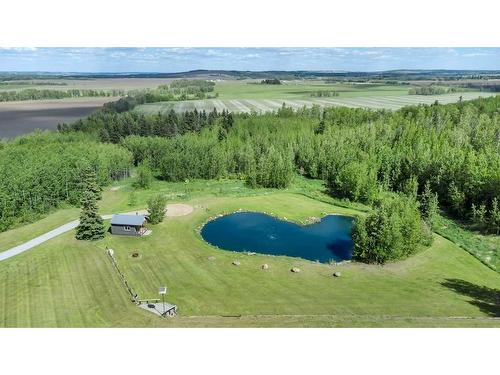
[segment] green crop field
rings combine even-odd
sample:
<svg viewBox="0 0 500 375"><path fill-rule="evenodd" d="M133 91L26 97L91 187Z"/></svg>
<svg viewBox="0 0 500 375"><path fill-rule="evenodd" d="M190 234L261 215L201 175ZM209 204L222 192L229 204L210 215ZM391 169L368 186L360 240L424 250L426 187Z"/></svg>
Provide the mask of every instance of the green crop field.
<svg viewBox="0 0 500 375"><path fill-rule="evenodd" d="M96 242L76 241L73 230L26 252L0 263L0 327L95 327L212 326L479 326L500 327L497 304L500 276L454 243L436 234L432 246L403 261L383 266L352 263L335 266L286 257L277 257L236 253L216 249L203 241L198 231L201 225L215 215L240 209L264 211L295 221L332 213L363 215L362 211L342 207L302 195L304 181L298 180L288 190L250 189L236 181L195 181L187 183L155 182L151 190L138 190L136 206L128 206L127 201L132 190L129 181L121 182L118 189L107 189L100 204L103 213L144 207L148 197L161 190L173 202L182 202L194 206L194 212L186 216L165 219L163 223L152 227L153 234L141 238L113 237L108 234L105 239ZM158 286L165 284L169 287L168 301L178 305L180 315L172 319L162 319L138 308L131 303L104 250L106 246L113 248L119 264L131 285L142 298L156 298ZM55 212L38 222L0 234L0 251L14 243L8 239L18 235L24 239L67 221L77 211L68 209ZM312 182L303 190L312 191L320 183ZM290 273L291 266L300 266L302 273ZM342 278L332 278L333 271L342 271ZM259 267L264 263L269 264L269 270L263 272ZM232 261L238 259L242 266L234 267ZM131 253L137 251L141 255L132 259Z"/></svg>
<svg viewBox="0 0 500 375"><path fill-rule="evenodd" d="M260 84L260 80L229 80L216 82L215 92L219 92L219 99L303 99L310 98L312 93L319 91L334 91L338 92L340 96L350 97L355 96L371 96L382 95L386 96L397 95L406 95L410 86L406 85L390 85L363 83L342 84L340 83L325 83L321 80L303 80L283 81L281 85L268 85Z"/></svg>
<svg viewBox="0 0 500 375"><path fill-rule="evenodd" d="M238 81L232 80L216 82L215 90L219 95L217 99L163 102L145 104L137 107L136 110L147 114L152 114L173 109L177 112L181 112L195 109L199 110L212 111L215 107L218 111L227 110L233 112L267 112L276 110L284 104L289 107L295 108L308 107L315 105L322 107L341 106L360 108L386 109L395 110L408 105L425 104L431 104L437 101L442 104L457 102L461 96L463 100L468 100L495 95L495 93L473 91L467 92L438 95L409 95L408 91L411 86L407 85L355 84L326 84L321 81L308 80L304 81L286 81L280 85L263 85L255 81L244 80ZM335 91L339 95L332 97L313 97L312 94L319 91Z"/></svg>

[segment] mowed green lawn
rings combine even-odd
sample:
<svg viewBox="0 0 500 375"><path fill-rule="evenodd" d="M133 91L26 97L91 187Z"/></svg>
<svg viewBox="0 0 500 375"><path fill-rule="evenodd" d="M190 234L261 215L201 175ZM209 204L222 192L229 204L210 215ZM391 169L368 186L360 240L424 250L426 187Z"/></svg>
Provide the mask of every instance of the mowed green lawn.
<svg viewBox="0 0 500 375"><path fill-rule="evenodd" d="M230 196L199 195L184 201L195 206L195 211L187 216L168 219L154 227L150 237L134 238L109 236L98 242L75 241L72 231L20 255L0 263L0 325L8 327L85 327L210 326L500 326L500 321L492 317L498 314L498 295L500 288L500 275L482 264L472 256L444 238L437 236L433 246L404 261L382 267L355 263L334 266L290 258L236 253L216 249L205 243L197 230L211 216L240 209L269 212L296 221L329 213L358 214L352 210L338 207L293 193L281 192L263 192L250 196ZM161 319L136 307L132 304L105 254L105 246L113 247L119 263L129 282L142 298L157 298L157 287L164 285L169 287L168 301L178 305L180 316L173 319ZM296 275L290 272L292 266L300 267L302 272ZM331 277L334 270L342 271L342 278ZM264 271L259 268L264 263L270 264L269 270ZM138 259L129 255L136 250L141 254ZM238 268L230 263L237 259L242 263Z"/></svg>

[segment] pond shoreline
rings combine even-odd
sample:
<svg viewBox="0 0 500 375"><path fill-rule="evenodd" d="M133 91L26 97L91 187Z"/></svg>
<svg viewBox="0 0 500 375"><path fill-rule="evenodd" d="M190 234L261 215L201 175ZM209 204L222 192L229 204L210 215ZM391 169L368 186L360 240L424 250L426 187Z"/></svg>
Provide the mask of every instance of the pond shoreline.
<svg viewBox="0 0 500 375"><path fill-rule="evenodd" d="M290 221L285 216L281 217L272 213L251 211L240 209L228 214L221 213L210 217L201 225L197 229L200 236L205 242L216 248L239 253L268 255L273 256L288 256L322 263L335 264L352 259L353 245L351 234L354 217L336 214L326 215L321 218L311 217L306 220Z"/></svg>

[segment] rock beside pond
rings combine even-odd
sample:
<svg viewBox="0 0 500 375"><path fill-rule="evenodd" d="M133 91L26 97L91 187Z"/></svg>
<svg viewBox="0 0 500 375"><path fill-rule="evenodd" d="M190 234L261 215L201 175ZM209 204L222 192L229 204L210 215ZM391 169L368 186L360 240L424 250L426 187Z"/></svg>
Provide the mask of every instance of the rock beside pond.
<svg viewBox="0 0 500 375"><path fill-rule="evenodd" d="M300 268L296 267L292 267L291 272L296 273L297 273L301 272Z"/></svg>
<svg viewBox="0 0 500 375"><path fill-rule="evenodd" d="M268 264L264 264L261 266L262 270L266 270L270 268L269 267Z"/></svg>
<svg viewBox="0 0 500 375"><path fill-rule="evenodd" d="M312 217L307 218L306 220L306 224L311 224L318 223L322 220L320 218L311 216Z"/></svg>
<svg viewBox="0 0 500 375"><path fill-rule="evenodd" d="M216 258L213 256L209 256L211 257L208 257L209 262L210 261L214 261Z"/></svg>
<svg viewBox="0 0 500 375"><path fill-rule="evenodd" d="M339 271L335 272L334 272L333 276L336 277L341 277L341 272L337 272Z"/></svg>
<svg viewBox="0 0 500 375"><path fill-rule="evenodd" d="M231 263L236 266L240 266L241 263L238 261L236 260Z"/></svg>

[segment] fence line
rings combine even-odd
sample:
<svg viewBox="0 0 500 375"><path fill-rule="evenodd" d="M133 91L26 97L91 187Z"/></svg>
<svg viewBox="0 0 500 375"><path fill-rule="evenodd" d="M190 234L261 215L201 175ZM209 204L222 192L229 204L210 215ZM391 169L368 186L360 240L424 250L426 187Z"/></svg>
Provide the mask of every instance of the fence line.
<svg viewBox="0 0 500 375"><path fill-rule="evenodd" d="M132 300L135 304L140 304L141 299L140 301L138 294L134 292L133 288L129 285L127 280L126 279L124 274L119 268L115 257L114 256L113 250L106 247L106 252L110 259L120 278L126 289L130 295Z"/></svg>

